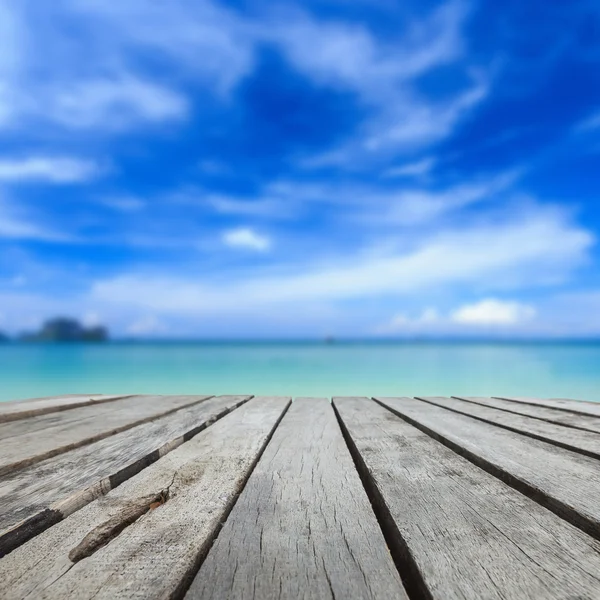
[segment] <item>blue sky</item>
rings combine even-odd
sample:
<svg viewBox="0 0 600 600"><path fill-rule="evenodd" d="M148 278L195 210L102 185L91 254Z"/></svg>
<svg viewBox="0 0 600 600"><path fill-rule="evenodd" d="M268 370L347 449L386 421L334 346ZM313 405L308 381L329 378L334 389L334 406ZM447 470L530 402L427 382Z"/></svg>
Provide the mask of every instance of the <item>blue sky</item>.
<svg viewBox="0 0 600 600"><path fill-rule="evenodd" d="M313 0L298 2L191 0L54 0L0 0L0 328L12 333L35 327L47 316L65 314L108 325L116 336L240 337L473 335L498 336L600 336L600 258L596 241L600 227L600 4L591 0L484 3L471 1Z"/></svg>

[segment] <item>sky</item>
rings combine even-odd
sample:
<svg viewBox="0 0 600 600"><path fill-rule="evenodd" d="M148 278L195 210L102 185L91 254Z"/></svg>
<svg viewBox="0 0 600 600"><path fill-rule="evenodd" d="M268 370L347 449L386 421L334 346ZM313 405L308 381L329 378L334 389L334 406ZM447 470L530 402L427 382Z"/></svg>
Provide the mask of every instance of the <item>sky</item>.
<svg viewBox="0 0 600 600"><path fill-rule="evenodd" d="M0 0L0 329L12 334L37 328L45 318L63 314L108 326L114 337L210 338L490 336L501 337L599 337L600 325L600 4L595 0L507 0L497 3L469 0L307 0L301 1L139 0Z"/></svg>

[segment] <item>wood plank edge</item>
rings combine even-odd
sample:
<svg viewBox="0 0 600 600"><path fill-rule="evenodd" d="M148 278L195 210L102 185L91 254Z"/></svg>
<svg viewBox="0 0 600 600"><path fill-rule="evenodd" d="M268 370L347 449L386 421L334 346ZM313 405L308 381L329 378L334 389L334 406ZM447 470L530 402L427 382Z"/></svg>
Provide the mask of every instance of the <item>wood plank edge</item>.
<svg viewBox="0 0 600 600"><path fill-rule="evenodd" d="M596 405L600 404L597 402L578 400L568 400L573 404L573 408L554 406L533 402L529 402L523 399L519 398L501 396L492 396L492 398L513 402L516 404L525 404L530 406L541 407L564 412L591 417L597 417L598 415L587 412L584 412L584 406L580 411L575 408L578 404L589 404ZM547 400L553 400L552 398Z"/></svg>
<svg viewBox="0 0 600 600"><path fill-rule="evenodd" d="M538 420L561 426L583 431L592 432L590 433L598 434L598 430L591 429L578 425L556 421L549 417L545 417L521 413L507 408L495 406L491 406L473 399L461 396L451 396L451 398L484 407L505 412L519 416ZM539 408L547 408L551 410L553 408L539 405L535 405L529 404L529 406L535 406ZM506 400L503 398L491 397L491 399ZM593 416L589 414L585 416L591 417Z"/></svg>
<svg viewBox="0 0 600 600"><path fill-rule="evenodd" d="M61 412L92 405L101 404L138 396L138 394L129 394L120 396L95 399L91 398L77 403L65 405L58 405L43 407L37 409L25 410L19 412L9 413L4 413L0 412L0 423L10 422L57 412ZM37 399L24 400L23 403L36 401Z"/></svg>
<svg viewBox="0 0 600 600"><path fill-rule="evenodd" d="M489 420L483 417L472 414L468 412L463 412L453 407L449 407L442 405L436 403L423 397L415 397L415 399L452 412L475 419L493 426L503 429L562 448L566 450L587 456L594 459L600 460L600 453L574 446L565 442L562 442L546 436L508 425ZM518 416L526 419L531 417L519 414ZM502 410L492 407L486 407L495 410ZM553 423L554 425L563 426L562 424Z"/></svg>
<svg viewBox="0 0 600 600"><path fill-rule="evenodd" d="M384 399L373 398L374 401L407 423L413 426L480 468L554 513L559 517L596 539L600 541L600 522L579 513L569 506L545 493L525 480L519 478L484 458L467 449L445 436L414 419L400 412L393 407L386 404Z"/></svg>
<svg viewBox="0 0 600 600"><path fill-rule="evenodd" d="M247 396L236 403L225 408L197 426L168 442L120 470L102 479L69 497L41 510L34 515L18 523L11 529L0 535L0 559L31 539L93 501L107 493L186 442L221 418L232 412L250 400L253 396Z"/></svg>
<svg viewBox="0 0 600 600"><path fill-rule="evenodd" d="M338 402L344 403L344 399L333 397L332 406L340 429L357 471L389 550L391 556L409 598L421 600L433 600L433 596L429 590L408 545L401 534L380 491L350 434L337 407Z"/></svg>
<svg viewBox="0 0 600 600"><path fill-rule="evenodd" d="M164 412L159 413L134 421L125 424L83 439L51 449L39 454L0 467L0 477L33 465L48 459L78 448L97 442L114 435L124 432L137 426L157 420L180 410L194 406L212 398L212 396L204 396L197 400L181 406L172 408Z"/></svg>
<svg viewBox="0 0 600 600"><path fill-rule="evenodd" d="M217 540L220 533L228 518L244 489L256 466L262 457L267 447L279 425L287 413L292 403L292 399L289 397L282 411L265 440L254 460L251 464L236 493L229 499L219 523L207 538L196 558L193 565L192 564L180 581L179 584L170 597L183 599L199 572L211 548Z"/></svg>

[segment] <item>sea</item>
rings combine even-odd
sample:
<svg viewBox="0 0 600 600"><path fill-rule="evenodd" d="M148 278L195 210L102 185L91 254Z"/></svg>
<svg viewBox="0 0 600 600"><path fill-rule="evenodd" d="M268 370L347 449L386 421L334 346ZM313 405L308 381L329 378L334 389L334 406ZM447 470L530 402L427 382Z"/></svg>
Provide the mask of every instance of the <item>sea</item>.
<svg viewBox="0 0 600 600"><path fill-rule="evenodd" d="M417 396L421 395L524 396L547 398L572 398L600 402L600 342L568 342L356 341L326 343L321 341L176 342L83 344L0 344L0 401L70 394L237 394L308 396Z"/></svg>

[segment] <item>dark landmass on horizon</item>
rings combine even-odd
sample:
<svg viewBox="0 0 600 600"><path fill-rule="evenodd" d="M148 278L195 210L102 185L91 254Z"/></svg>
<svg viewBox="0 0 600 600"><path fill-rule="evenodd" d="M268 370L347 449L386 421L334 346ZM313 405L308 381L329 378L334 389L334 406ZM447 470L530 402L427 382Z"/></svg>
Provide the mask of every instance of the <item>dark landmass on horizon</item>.
<svg viewBox="0 0 600 600"><path fill-rule="evenodd" d="M39 331L34 333L23 333L16 339L23 342L107 342L109 338L107 327L101 326L85 327L75 319L66 317L59 317L48 320L44 323Z"/></svg>

